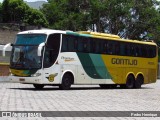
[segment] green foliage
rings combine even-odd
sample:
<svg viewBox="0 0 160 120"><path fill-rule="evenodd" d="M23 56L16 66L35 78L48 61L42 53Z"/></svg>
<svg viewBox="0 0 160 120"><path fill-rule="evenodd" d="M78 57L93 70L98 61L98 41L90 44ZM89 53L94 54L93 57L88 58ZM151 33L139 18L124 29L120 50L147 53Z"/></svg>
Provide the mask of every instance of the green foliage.
<svg viewBox="0 0 160 120"><path fill-rule="evenodd" d="M4 2L2 4L2 22L5 23L25 23L31 25L38 25L45 26L45 28L48 24L48 23L45 17L42 12L41 12L37 10L35 10L31 8L25 3L24 4L23 0L4 0Z"/></svg>
<svg viewBox="0 0 160 120"><path fill-rule="evenodd" d="M0 22L2 22L2 4L0 2Z"/></svg>
<svg viewBox="0 0 160 120"><path fill-rule="evenodd" d="M87 19L87 14L84 14L81 10L79 4L80 6L80 0L63 0L59 1L55 0L49 0L47 4L44 4L42 9L41 10L45 15L49 23L50 27L55 29L74 30L74 31L81 30L86 30L87 25L85 20Z"/></svg>
<svg viewBox="0 0 160 120"><path fill-rule="evenodd" d="M101 32L105 32L114 34L118 34L122 37L124 38L135 39L154 39L155 41L159 41L160 37L160 16L159 9L156 9L159 4L160 3L156 0L102 0L60 0L62 1L54 0L48 0L48 3L44 5L41 9L41 10L45 15L49 23L50 28L67 30L67 29L75 31L80 30L89 30Z"/></svg>
<svg viewBox="0 0 160 120"><path fill-rule="evenodd" d="M2 4L2 22L7 22L5 23L9 22L9 17L10 19L9 12L9 5L8 7L9 3L9 0L4 0Z"/></svg>
<svg viewBox="0 0 160 120"><path fill-rule="evenodd" d="M36 9L31 9L31 8L27 10L26 13L24 20L24 22L29 24L30 25L44 26L47 27L48 25L48 23L43 14L43 13Z"/></svg>
<svg viewBox="0 0 160 120"><path fill-rule="evenodd" d="M9 9L10 21L13 22L18 22L24 19L26 11L27 10L29 9L29 6L21 0L10 0L8 5Z"/></svg>

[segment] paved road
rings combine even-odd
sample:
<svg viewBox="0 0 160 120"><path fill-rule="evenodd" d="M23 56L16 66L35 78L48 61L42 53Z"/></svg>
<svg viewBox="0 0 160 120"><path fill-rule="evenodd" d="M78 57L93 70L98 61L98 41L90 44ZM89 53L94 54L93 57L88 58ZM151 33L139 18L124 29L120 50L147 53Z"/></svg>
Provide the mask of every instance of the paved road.
<svg viewBox="0 0 160 120"><path fill-rule="evenodd" d="M71 90L59 90L58 87L47 86L42 90L35 90L33 86L32 85L15 83L0 83L0 111L160 111L160 80L156 83L142 86L142 89L119 89L121 88L113 89L101 89L96 85L92 86L86 85L76 86L72 86ZM67 119L71 120L76 118L57 118L55 119ZM116 117L111 119L121 119L123 118L119 118ZM83 118L77 118L78 119L87 119L82 117ZM99 120L99 118L93 118L91 119L95 119ZM52 119L48 117L49 118L42 118L45 119ZM1 120L3 118L1 117L0 117ZM145 119L143 118L138 118L141 119ZM100 119L104 119L106 118L102 118ZM86 118L89 119L91 118Z"/></svg>

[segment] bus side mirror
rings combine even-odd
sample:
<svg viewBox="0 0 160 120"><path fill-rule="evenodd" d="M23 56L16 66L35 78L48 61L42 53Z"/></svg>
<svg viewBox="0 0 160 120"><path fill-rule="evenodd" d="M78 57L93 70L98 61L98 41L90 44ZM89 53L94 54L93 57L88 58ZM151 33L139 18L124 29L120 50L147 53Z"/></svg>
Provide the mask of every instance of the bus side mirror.
<svg viewBox="0 0 160 120"><path fill-rule="evenodd" d="M6 44L3 48L3 53L2 53L5 58L5 52L7 51L11 51L12 45L11 47L11 43Z"/></svg>
<svg viewBox="0 0 160 120"><path fill-rule="evenodd" d="M42 49L45 45L44 41L43 43L39 44L37 54L39 56L41 56Z"/></svg>

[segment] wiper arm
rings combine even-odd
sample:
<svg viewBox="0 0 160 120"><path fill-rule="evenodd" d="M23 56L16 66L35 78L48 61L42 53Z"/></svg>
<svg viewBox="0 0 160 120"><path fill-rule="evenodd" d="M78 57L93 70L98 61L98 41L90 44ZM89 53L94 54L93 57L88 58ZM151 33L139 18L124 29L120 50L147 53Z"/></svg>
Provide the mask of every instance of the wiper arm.
<svg viewBox="0 0 160 120"><path fill-rule="evenodd" d="M16 67L19 62L20 64L20 56L17 61L16 63L15 61L14 67Z"/></svg>

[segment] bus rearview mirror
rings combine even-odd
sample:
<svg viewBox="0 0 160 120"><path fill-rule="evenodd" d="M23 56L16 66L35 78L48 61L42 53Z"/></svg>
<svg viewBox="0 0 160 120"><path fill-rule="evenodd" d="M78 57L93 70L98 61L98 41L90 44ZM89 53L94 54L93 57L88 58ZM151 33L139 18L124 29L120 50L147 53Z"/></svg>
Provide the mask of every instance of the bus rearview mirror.
<svg viewBox="0 0 160 120"><path fill-rule="evenodd" d="M5 56L6 51L11 51L12 45L11 47L11 43L6 44L3 48L3 53L2 54L5 58L6 54Z"/></svg>
<svg viewBox="0 0 160 120"><path fill-rule="evenodd" d="M40 56L41 56L42 49L45 45L44 41L43 43L39 44L38 49L37 55Z"/></svg>

